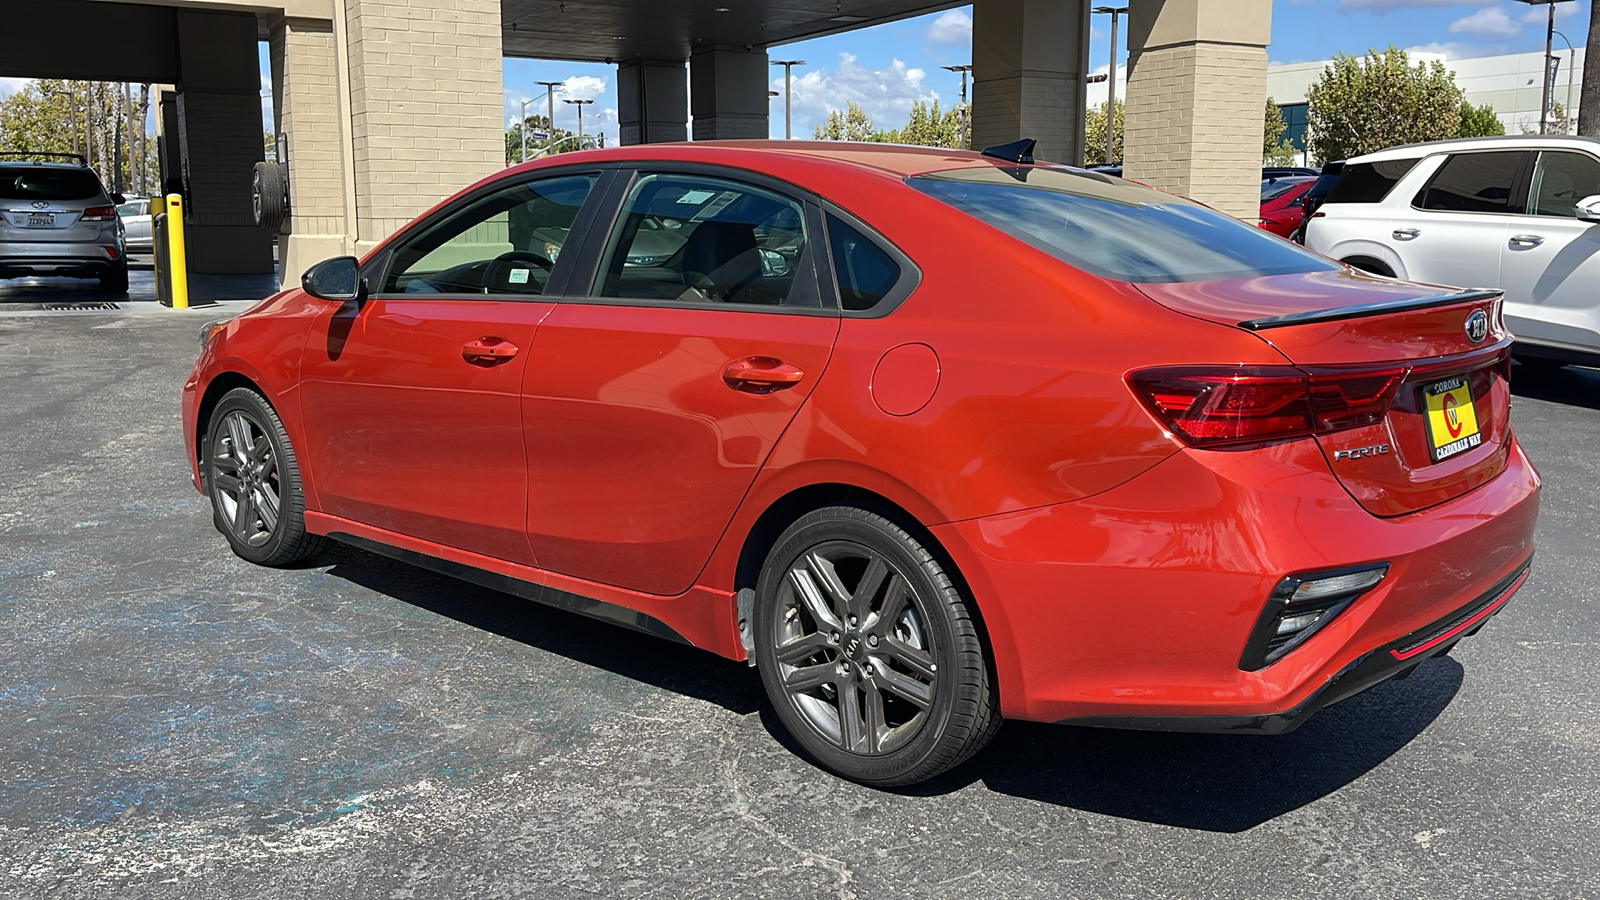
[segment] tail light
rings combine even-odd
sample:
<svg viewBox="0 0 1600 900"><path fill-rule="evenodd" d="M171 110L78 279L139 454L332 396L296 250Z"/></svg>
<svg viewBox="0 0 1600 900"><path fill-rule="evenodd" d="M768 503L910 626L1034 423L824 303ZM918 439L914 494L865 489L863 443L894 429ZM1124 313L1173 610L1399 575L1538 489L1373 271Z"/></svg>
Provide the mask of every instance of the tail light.
<svg viewBox="0 0 1600 900"><path fill-rule="evenodd" d="M110 221L116 219L116 208L113 206L102 206L86 208L80 218L81 221Z"/></svg>
<svg viewBox="0 0 1600 900"><path fill-rule="evenodd" d="M1207 448L1280 441L1333 432L1381 422L1407 372L1407 366L1344 368L1300 368L1289 366L1182 366L1147 369L1131 373L1127 378L1139 398L1171 433L1190 446Z"/></svg>
<svg viewBox="0 0 1600 900"><path fill-rule="evenodd" d="M1247 671L1258 670L1276 661L1303 643L1385 577L1389 567L1387 562L1369 566L1286 578L1276 587L1257 621L1240 660L1240 668Z"/></svg>

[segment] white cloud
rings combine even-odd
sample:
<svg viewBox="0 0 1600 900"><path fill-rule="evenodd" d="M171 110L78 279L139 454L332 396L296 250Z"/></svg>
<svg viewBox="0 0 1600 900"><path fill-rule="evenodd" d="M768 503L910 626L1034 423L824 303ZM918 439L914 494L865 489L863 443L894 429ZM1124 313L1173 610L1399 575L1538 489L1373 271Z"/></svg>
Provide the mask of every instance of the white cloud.
<svg viewBox="0 0 1600 900"><path fill-rule="evenodd" d="M593 100L606 90L607 84L606 79L595 76L586 76L579 75L566 77L562 87L557 89L557 99Z"/></svg>
<svg viewBox="0 0 1600 900"><path fill-rule="evenodd" d="M928 28L928 41L937 44L970 45L972 37L972 18L962 9L954 9L942 13Z"/></svg>
<svg viewBox="0 0 1600 900"><path fill-rule="evenodd" d="M929 103L937 99L939 94L924 83L924 69L909 67L901 60L895 58L887 69L874 71L859 65L855 54L840 53L838 67L830 72L824 68L810 69L795 79L793 85L794 137L810 137L813 126L825 120L830 110L845 108L853 100L872 118L876 126L883 129L898 129L908 122L913 100ZM780 93L772 99L772 133L781 137L783 124L783 100L784 80L781 74L771 81L771 89Z"/></svg>
<svg viewBox="0 0 1600 900"><path fill-rule="evenodd" d="M1521 15L1520 21L1527 23L1543 26L1547 24L1549 16L1548 9L1543 6L1537 6L1530 8ZM1580 3L1554 3L1555 18L1558 23L1572 18L1579 15Z"/></svg>
<svg viewBox="0 0 1600 900"><path fill-rule="evenodd" d="M1403 48L1408 55L1427 54L1441 55L1447 60L1488 55L1481 46L1457 42L1430 42L1430 43Z"/></svg>
<svg viewBox="0 0 1600 900"><path fill-rule="evenodd" d="M1484 7L1476 12L1454 21L1448 26L1447 31L1452 34L1464 34L1484 38L1508 38L1516 36L1521 30L1521 25L1511 20L1510 16L1500 7Z"/></svg>

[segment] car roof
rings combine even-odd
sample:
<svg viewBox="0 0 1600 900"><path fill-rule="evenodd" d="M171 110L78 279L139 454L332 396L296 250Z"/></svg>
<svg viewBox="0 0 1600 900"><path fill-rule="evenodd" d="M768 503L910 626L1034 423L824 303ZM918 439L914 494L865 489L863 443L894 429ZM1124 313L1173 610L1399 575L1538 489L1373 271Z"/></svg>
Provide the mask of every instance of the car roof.
<svg viewBox="0 0 1600 900"><path fill-rule="evenodd" d="M976 151L881 143L799 140L740 140L736 141L702 141L633 145L580 152L586 160L612 159L618 161L659 160L737 164L741 161L778 157L800 160L823 160L905 177L961 168L1016 167L1017 163L985 156ZM576 161L577 154L561 154L550 161Z"/></svg>
<svg viewBox="0 0 1600 900"><path fill-rule="evenodd" d="M1600 138L1571 135L1547 135L1499 135L1469 138L1458 138L1402 145L1350 158L1346 163L1360 163L1417 158L1438 153L1480 150L1502 150L1554 148L1583 149L1600 154Z"/></svg>

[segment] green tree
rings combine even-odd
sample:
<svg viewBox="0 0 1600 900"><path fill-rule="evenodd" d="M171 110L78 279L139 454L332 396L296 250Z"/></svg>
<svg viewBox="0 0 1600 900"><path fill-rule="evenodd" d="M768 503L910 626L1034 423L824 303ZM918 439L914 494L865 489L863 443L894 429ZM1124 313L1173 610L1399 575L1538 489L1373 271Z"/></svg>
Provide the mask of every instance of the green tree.
<svg viewBox="0 0 1600 900"><path fill-rule="evenodd" d="M120 83L44 80L29 83L0 103L0 150L27 153L82 153L101 176L109 190L116 183L127 193L157 184L154 139L139 140L148 111L148 85L126 90ZM76 146L73 138L76 120Z"/></svg>
<svg viewBox="0 0 1600 900"><path fill-rule="evenodd" d="M874 140L875 135L881 133L876 130L872 118L856 103L850 100L845 111L834 109L830 111L824 123L814 126L814 138L819 140L863 142Z"/></svg>
<svg viewBox="0 0 1600 900"><path fill-rule="evenodd" d="M1298 151L1290 139L1284 136L1288 126L1280 108L1272 98L1267 98L1265 105L1263 140L1263 165L1287 166L1294 164Z"/></svg>
<svg viewBox="0 0 1600 900"><path fill-rule="evenodd" d="M529 115L523 123L514 123L505 131L505 157L507 165L513 165L523 161L521 157L523 146L522 136L524 127L528 129L527 156L529 160L545 155L550 135L549 118L543 115ZM581 141L577 140L575 132L556 127L553 136L555 140L554 153L559 154L584 149L591 149L602 145L598 134L585 134Z"/></svg>
<svg viewBox="0 0 1600 900"><path fill-rule="evenodd" d="M1456 133L1457 137L1467 138L1505 134L1505 128L1490 105L1474 106L1463 99L1460 108L1460 123Z"/></svg>
<svg viewBox="0 0 1600 900"><path fill-rule="evenodd" d="M1088 108L1086 117L1085 140L1085 166L1106 164L1106 104L1102 104ZM1113 117L1113 132L1112 163L1119 162L1123 159L1124 105L1119 99L1116 105Z"/></svg>
<svg viewBox="0 0 1600 900"><path fill-rule="evenodd" d="M1392 46L1381 54L1371 50L1362 58L1338 54L1308 91L1308 118L1312 155L1321 163L1402 144L1454 137L1460 125L1461 92L1454 82L1453 74L1438 61L1412 66L1405 51Z"/></svg>
<svg viewBox="0 0 1600 900"><path fill-rule="evenodd" d="M937 99L930 106L919 100L913 102L908 124L898 132L897 139L899 143L933 147L958 148L960 141L961 114L959 108L941 112Z"/></svg>

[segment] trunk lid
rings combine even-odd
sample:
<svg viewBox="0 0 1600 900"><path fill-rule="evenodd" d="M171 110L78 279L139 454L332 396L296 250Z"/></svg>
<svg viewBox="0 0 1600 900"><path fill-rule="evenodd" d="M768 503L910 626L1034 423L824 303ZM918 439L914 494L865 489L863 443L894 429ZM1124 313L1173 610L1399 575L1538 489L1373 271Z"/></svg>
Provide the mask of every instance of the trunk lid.
<svg viewBox="0 0 1600 900"><path fill-rule="evenodd" d="M1377 516L1398 516L1444 502L1489 481L1504 468L1510 448L1508 375L1510 336L1502 323L1500 293L1399 282L1345 269L1224 281L1137 285L1149 298L1179 313L1251 331L1312 376L1393 370L1400 380L1381 422L1315 436L1336 478L1365 509Z"/></svg>

